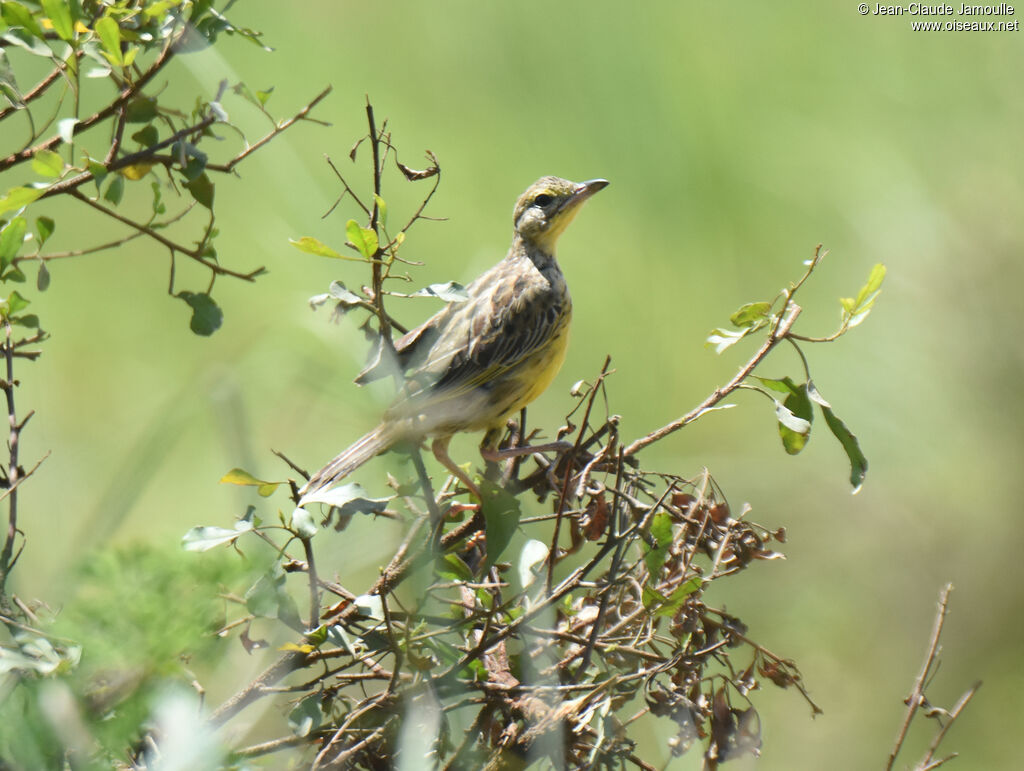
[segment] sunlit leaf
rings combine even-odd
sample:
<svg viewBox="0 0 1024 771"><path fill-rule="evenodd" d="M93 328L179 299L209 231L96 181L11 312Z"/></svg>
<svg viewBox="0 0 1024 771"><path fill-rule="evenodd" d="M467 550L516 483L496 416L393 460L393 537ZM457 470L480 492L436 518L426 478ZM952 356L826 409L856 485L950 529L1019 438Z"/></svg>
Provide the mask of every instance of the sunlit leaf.
<svg viewBox="0 0 1024 771"><path fill-rule="evenodd" d="M720 328L713 330L706 340L705 346L714 346L716 354L720 354L725 350L738 342L752 330L750 326L737 331L731 330L727 330Z"/></svg>
<svg viewBox="0 0 1024 771"><path fill-rule="evenodd" d="M467 300L469 296L464 286L454 281L447 281L449 282L433 284L423 288L408 296L413 297L435 297L446 302L462 302Z"/></svg>
<svg viewBox="0 0 1024 771"><path fill-rule="evenodd" d="M648 547L644 556L644 560L648 573L650 583L656 584L672 543L672 518L667 512L660 512L653 517L650 527L650 534L654 544Z"/></svg>
<svg viewBox="0 0 1024 771"><path fill-rule="evenodd" d="M382 228L387 228L387 214L388 212L386 203L383 198L375 194L374 199L378 209L378 219Z"/></svg>
<svg viewBox="0 0 1024 771"><path fill-rule="evenodd" d="M18 216L6 223L0 231L0 270L7 267L20 250L24 241L27 230L27 222L24 217Z"/></svg>
<svg viewBox="0 0 1024 771"><path fill-rule="evenodd" d="M62 39L71 42L74 38L74 25L71 14L71 4L63 0L42 0L42 6L44 11L52 23L55 31Z"/></svg>
<svg viewBox="0 0 1024 771"><path fill-rule="evenodd" d="M22 27L33 36L41 39L46 35L38 24L30 10L21 3L10 0L0 4L0 14L5 22L12 27Z"/></svg>
<svg viewBox="0 0 1024 771"><path fill-rule="evenodd" d="M308 236L297 239L289 239L289 242L299 250L307 253L330 258L361 262L360 258L339 253L314 237Z"/></svg>
<svg viewBox="0 0 1024 771"><path fill-rule="evenodd" d="M152 163L141 162L121 167L117 172L130 181L138 181L147 175L153 167Z"/></svg>
<svg viewBox="0 0 1024 771"><path fill-rule="evenodd" d="M2 197L0 197L0 215L4 214L8 211L20 209L25 206L31 203L41 196L46 191L42 188L17 187L10 190Z"/></svg>
<svg viewBox="0 0 1024 771"><path fill-rule="evenodd" d="M239 520L232 529L210 526L193 527L183 536L182 543L183 548L188 551L206 551L221 545L232 543L239 537L252 530L253 524L247 520Z"/></svg>
<svg viewBox="0 0 1024 771"><path fill-rule="evenodd" d="M317 533L318 529L311 514L303 508L295 508L292 514L291 523L291 528L300 538L307 539L311 538Z"/></svg>
<svg viewBox="0 0 1024 771"><path fill-rule="evenodd" d="M57 124L57 128L58 134L64 142L70 144L73 140L73 136L75 127L80 121L76 118L66 118L58 121Z"/></svg>
<svg viewBox="0 0 1024 771"><path fill-rule="evenodd" d="M95 23L95 30L100 40L109 61L116 66L124 66L124 61L121 46L121 37L120 28L117 22L109 16L104 16Z"/></svg>
<svg viewBox="0 0 1024 771"><path fill-rule="evenodd" d="M300 506L316 503L324 504L337 508L342 515L359 513L368 514L375 514L384 511L391 498L372 498L360 484L352 483L314 491L304 496L300 501Z"/></svg>
<svg viewBox="0 0 1024 771"><path fill-rule="evenodd" d="M730 318L730 322L737 327L745 327L750 326L758 322L764 322L771 311L771 303L765 302L747 303L737 310Z"/></svg>
<svg viewBox="0 0 1024 771"><path fill-rule="evenodd" d="M530 586L536 578L537 574L535 568L545 562L549 553L549 548L545 543L535 539L530 539L523 547L520 553L518 564L518 571L521 585L524 589Z"/></svg>
<svg viewBox="0 0 1024 771"><path fill-rule="evenodd" d="M367 260L372 260L379 246L376 232L368 228L363 228L354 220L349 220L346 225L346 234L349 242L353 244L362 256Z"/></svg>
<svg viewBox="0 0 1024 771"><path fill-rule="evenodd" d="M50 177L59 177L64 169L64 163L62 157L57 153L53 151L44 149L36 152L33 157L32 164L33 171L41 176Z"/></svg>
<svg viewBox="0 0 1024 771"><path fill-rule="evenodd" d="M36 235L40 245L41 246L48 240L55 230L55 223L52 218L43 216L36 219Z"/></svg>
<svg viewBox="0 0 1024 771"><path fill-rule="evenodd" d="M222 477L219 481L221 483L232 484L244 486L255 486L259 495L263 497L268 497L274 492L281 483L258 479L244 470L239 468L234 468Z"/></svg>

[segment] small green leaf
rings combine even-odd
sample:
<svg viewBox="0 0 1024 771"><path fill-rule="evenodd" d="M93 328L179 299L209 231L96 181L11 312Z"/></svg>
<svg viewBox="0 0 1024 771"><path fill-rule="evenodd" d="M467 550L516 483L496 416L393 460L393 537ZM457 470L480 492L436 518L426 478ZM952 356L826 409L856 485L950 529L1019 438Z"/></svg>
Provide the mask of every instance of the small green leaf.
<svg viewBox="0 0 1024 771"><path fill-rule="evenodd" d="M258 479L244 470L239 468L234 468L222 477L219 481L220 483L233 484L243 486L256 486L258 494L262 497L269 497L277 488L282 482L274 482Z"/></svg>
<svg viewBox="0 0 1024 771"><path fill-rule="evenodd" d="M868 462L860 447L856 437L834 413L831 408L822 406L822 410L826 423L831 431L839 441L851 462L851 469L850 482L853 488L852 492L857 493L862 487L868 468Z"/></svg>
<svg viewBox="0 0 1024 771"><path fill-rule="evenodd" d="M375 194L374 199L378 209L378 219L382 228L387 228L387 206L385 201L380 196Z"/></svg>
<svg viewBox="0 0 1024 771"><path fill-rule="evenodd" d="M193 312L190 322L190 327L195 334L202 336L209 336L221 326L223 318L223 313L209 294L184 291L179 293L177 297L183 300L191 307Z"/></svg>
<svg viewBox="0 0 1024 771"><path fill-rule="evenodd" d="M290 712L288 716L288 724L294 735L298 737L306 737L320 726L323 720L323 715L320 703L321 697L319 693L313 693L302 699Z"/></svg>
<svg viewBox="0 0 1024 771"><path fill-rule="evenodd" d="M693 576L671 592L669 596L665 598L657 610L655 615L671 617L675 615L689 597L703 587L703 579L699 576Z"/></svg>
<svg viewBox="0 0 1024 771"><path fill-rule="evenodd" d="M288 239L291 244L301 251L323 257L353 261L362 262L359 258L339 253L312 236L306 236L298 239Z"/></svg>
<svg viewBox="0 0 1024 771"><path fill-rule="evenodd" d="M371 229L363 228L354 220L349 220L346 225L346 234L349 240L366 260L372 260L379 246L376 232Z"/></svg>
<svg viewBox="0 0 1024 771"><path fill-rule="evenodd" d="M270 618L277 618L296 628L303 627L297 608L286 587L286 575L275 567L260 577L246 593L244 597L248 611L256 616Z"/></svg>
<svg viewBox="0 0 1024 771"><path fill-rule="evenodd" d="M6 268L17 255L23 244L27 230L27 220L23 217L19 216L6 223L0 233L0 270Z"/></svg>
<svg viewBox="0 0 1024 771"><path fill-rule="evenodd" d="M812 408L805 386L798 386L785 400L782 405L785 415L779 417L779 432L786 452L791 455L798 454L804 447L809 439L813 416Z"/></svg>
<svg viewBox="0 0 1024 771"><path fill-rule="evenodd" d="M48 217L40 217L36 219L36 233L40 246L41 246L48 240L55 230L55 223L53 219Z"/></svg>
<svg viewBox="0 0 1024 771"><path fill-rule="evenodd" d="M59 177L64 169L64 163L62 157L56 152L49 150L40 150L33 156L32 165L33 171L41 176L50 177Z"/></svg>
<svg viewBox="0 0 1024 771"><path fill-rule="evenodd" d="M30 303L30 301L23 297L17 290L11 292L6 301L6 307L9 314L15 314L26 308Z"/></svg>
<svg viewBox="0 0 1024 771"><path fill-rule="evenodd" d="M767 302L747 303L737 310L730 318L730 322L737 327L747 327L759 322L764 322L768 317L771 311L771 304Z"/></svg>
<svg viewBox="0 0 1024 771"><path fill-rule="evenodd" d="M104 199L117 206L122 199L124 191L124 177L120 175L114 175L104 194Z"/></svg>
<svg viewBox="0 0 1024 771"><path fill-rule="evenodd" d="M191 529L183 536L182 543L183 548L188 551L206 551L221 545L232 543L238 538L253 528L252 523L246 520L239 520L235 525L234 529L229 529L211 526L195 527Z"/></svg>
<svg viewBox="0 0 1024 771"><path fill-rule="evenodd" d="M508 546L518 528L521 512L520 504L516 497L502 487L484 478L479 486L482 498L481 505L485 523L487 556L483 568L483 573L488 572Z"/></svg>
<svg viewBox="0 0 1024 771"><path fill-rule="evenodd" d="M214 184L206 173L203 173L194 179L183 184L197 202L208 209L212 210L214 197Z"/></svg>
<svg viewBox="0 0 1024 771"><path fill-rule="evenodd" d="M644 556L644 561L647 568L650 584L657 584L661 570L667 558L673 537L671 516L666 512L658 512L651 521L650 534L656 545L649 547Z"/></svg>
<svg viewBox="0 0 1024 771"><path fill-rule="evenodd" d="M720 328L713 330L706 340L705 347L714 346L716 354L720 354L725 350L735 344L752 331L753 327L746 327L738 331L727 330Z"/></svg>
<svg viewBox="0 0 1024 771"><path fill-rule="evenodd" d="M255 91L255 95L257 100L259 101L260 105L265 105L269 99L273 92L274 88L272 87L266 90L259 90Z"/></svg>
<svg viewBox="0 0 1024 771"><path fill-rule="evenodd" d="M121 35L120 28L117 22L109 16L104 16L95 23L95 30L107 55L107 59L115 66L124 66L124 61L121 49Z"/></svg>
<svg viewBox="0 0 1024 771"><path fill-rule="evenodd" d="M44 293L50 286L50 273L44 261L40 260L37 278L37 290Z"/></svg>
<svg viewBox="0 0 1024 771"><path fill-rule="evenodd" d="M0 215L4 214L8 211L21 209L34 201L38 198L45 192L44 188L15 187L9 190L0 200Z"/></svg>
<svg viewBox="0 0 1024 771"><path fill-rule="evenodd" d="M454 581L472 581L473 576L467 565L458 555L452 554L448 554L436 561L435 570L438 576Z"/></svg>
<svg viewBox="0 0 1024 771"><path fill-rule="evenodd" d="M46 35L37 22L29 9L19 2L8 1L0 4L0 11L2 11L2 19L11 27L22 27L33 36L39 39L43 39Z"/></svg>
<svg viewBox="0 0 1024 771"><path fill-rule="evenodd" d="M148 124L132 135L132 139L144 147L149 147L158 143L159 139L159 132L154 124Z"/></svg>
<svg viewBox="0 0 1024 771"><path fill-rule="evenodd" d="M137 96L129 102L125 111L125 118L128 123L148 123L158 116L157 101L155 98L146 96Z"/></svg>
<svg viewBox="0 0 1024 771"><path fill-rule="evenodd" d="M49 18L53 25L54 29L62 39L71 42L74 38L74 26L71 14L71 4L63 0L42 0L42 6L44 11Z"/></svg>

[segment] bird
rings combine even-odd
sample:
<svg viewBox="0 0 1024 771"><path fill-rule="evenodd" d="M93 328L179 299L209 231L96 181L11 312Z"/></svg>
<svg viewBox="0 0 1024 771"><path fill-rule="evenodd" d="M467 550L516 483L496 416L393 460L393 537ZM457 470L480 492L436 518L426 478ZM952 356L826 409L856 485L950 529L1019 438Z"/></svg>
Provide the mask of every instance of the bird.
<svg viewBox="0 0 1024 771"><path fill-rule="evenodd" d="M572 308L570 292L555 255L556 242L587 200L610 183L603 178L577 183L547 175L534 183L517 199L513 214L514 234L507 256L466 286L466 299L453 302L394 342L394 356L384 356L357 376L358 385L398 372L402 386L379 424L310 477L299 493L299 506L312 501L369 460L399 443L433 437L432 450L438 461L481 500L479 488L448 456L448 445L455 433L486 431L480 452L486 460L499 457L496 445L506 421L547 389L562 365L567 349Z"/></svg>

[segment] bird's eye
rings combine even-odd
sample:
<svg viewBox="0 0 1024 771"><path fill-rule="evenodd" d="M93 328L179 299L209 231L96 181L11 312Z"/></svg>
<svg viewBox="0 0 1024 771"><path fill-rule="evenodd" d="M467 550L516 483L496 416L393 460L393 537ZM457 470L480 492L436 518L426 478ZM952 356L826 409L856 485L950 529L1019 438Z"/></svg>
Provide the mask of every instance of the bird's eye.
<svg viewBox="0 0 1024 771"><path fill-rule="evenodd" d="M553 199L551 195L544 193L542 193L535 198L533 203L537 206L545 207L551 203Z"/></svg>

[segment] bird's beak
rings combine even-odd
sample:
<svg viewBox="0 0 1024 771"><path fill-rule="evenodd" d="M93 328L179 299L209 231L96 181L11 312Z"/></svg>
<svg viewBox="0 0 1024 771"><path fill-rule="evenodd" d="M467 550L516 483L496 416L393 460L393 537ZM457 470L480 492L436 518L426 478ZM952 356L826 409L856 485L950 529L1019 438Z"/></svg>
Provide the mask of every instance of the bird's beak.
<svg viewBox="0 0 1024 771"><path fill-rule="evenodd" d="M581 203L610 184L606 179L592 179L579 184L574 192L571 200L575 203Z"/></svg>

